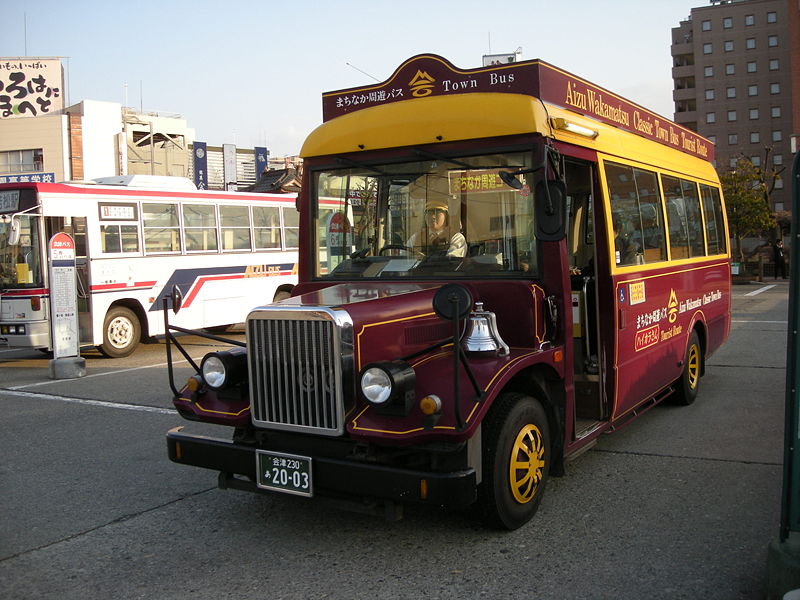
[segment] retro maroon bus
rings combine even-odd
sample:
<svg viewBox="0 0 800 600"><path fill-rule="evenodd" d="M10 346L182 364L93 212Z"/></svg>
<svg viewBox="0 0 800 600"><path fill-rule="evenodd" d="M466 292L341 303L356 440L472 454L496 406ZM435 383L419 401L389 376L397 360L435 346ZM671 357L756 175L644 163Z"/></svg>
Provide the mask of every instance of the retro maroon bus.
<svg viewBox="0 0 800 600"><path fill-rule="evenodd" d="M730 270L726 216L709 140L593 84L539 60L464 70L433 54L409 58L384 83L323 94L323 123L305 140L303 187L299 202L301 232L299 282L288 299L252 310L241 347L209 353L181 389L173 383L174 405L185 419L222 425L228 433L214 439L177 427L166 435L171 460L218 471L220 488L336 498L396 515L404 503L474 508L491 524L512 530L527 522L538 508L549 476L563 474L566 460L589 448L599 435L619 428L665 399L688 405L695 400L708 357L728 338L730 319Z"/></svg>

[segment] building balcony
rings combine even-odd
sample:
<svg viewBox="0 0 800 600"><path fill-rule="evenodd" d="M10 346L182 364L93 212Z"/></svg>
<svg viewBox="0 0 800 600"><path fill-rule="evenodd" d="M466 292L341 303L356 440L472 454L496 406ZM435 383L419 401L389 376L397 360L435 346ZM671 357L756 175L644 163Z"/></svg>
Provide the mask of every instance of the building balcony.
<svg viewBox="0 0 800 600"><path fill-rule="evenodd" d="M692 88L688 88L680 89L673 90L673 100L677 102L680 101L695 100L697 91L693 86Z"/></svg>
<svg viewBox="0 0 800 600"><path fill-rule="evenodd" d="M683 65L685 66L672 67L672 76L673 80L683 78L687 78L694 77L695 73L694 68L695 70L695 65Z"/></svg>
<svg viewBox="0 0 800 600"><path fill-rule="evenodd" d="M697 111L687 111L683 112L678 112L674 114L674 122L682 125L693 124L697 124Z"/></svg>
<svg viewBox="0 0 800 600"><path fill-rule="evenodd" d="M693 43L682 43L678 44L673 44L671 47L671 56L692 55L694 54L694 47Z"/></svg>

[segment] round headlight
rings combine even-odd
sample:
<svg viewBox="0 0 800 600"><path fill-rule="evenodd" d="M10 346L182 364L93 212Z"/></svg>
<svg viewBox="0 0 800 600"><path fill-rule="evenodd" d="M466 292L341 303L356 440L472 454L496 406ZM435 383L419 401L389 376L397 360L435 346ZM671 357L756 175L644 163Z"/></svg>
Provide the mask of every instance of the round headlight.
<svg viewBox="0 0 800 600"><path fill-rule="evenodd" d="M225 365L221 359L217 356L212 354L207 356L204 360L201 367L202 376L207 385L212 388L218 389L224 386L226 381L227 375Z"/></svg>
<svg viewBox="0 0 800 600"><path fill-rule="evenodd" d="M366 399L373 404L382 404L390 397L392 390L392 381L387 372L380 368L376 367L372 367L365 370L361 378L361 389Z"/></svg>

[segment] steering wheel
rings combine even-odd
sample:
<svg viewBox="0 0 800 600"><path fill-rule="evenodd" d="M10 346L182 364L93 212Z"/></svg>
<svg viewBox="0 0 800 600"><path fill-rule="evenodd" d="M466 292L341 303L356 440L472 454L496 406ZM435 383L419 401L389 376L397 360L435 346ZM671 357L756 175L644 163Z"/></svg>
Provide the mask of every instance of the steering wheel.
<svg viewBox="0 0 800 600"><path fill-rule="evenodd" d="M407 255L411 255L412 249L404 245L400 244L387 244L379 250L378 255L384 255L384 252L390 250L397 250L405 252Z"/></svg>

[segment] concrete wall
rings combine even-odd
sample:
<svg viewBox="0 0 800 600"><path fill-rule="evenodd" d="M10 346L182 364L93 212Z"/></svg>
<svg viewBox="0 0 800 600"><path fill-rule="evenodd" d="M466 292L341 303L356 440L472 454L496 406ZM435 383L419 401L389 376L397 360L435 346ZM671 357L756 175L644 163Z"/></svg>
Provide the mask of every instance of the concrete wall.
<svg viewBox="0 0 800 600"><path fill-rule="evenodd" d="M80 114L82 119L83 157L84 179L92 179L100 177L119 175L119 161L118 134L122 133L121 104L117 103L88 100L84 100L78 104L68 108L67 111L72 114Z"/></svg>
<svg viewBox="0 0 800 600"><path fill-rule="evenodd" d="M42 148L44 162L42 171L46 173L55 173L54 181L62 181L70 178L67 117L63 115L49 115L45 116L5 119L0 120L0 151L24 150Z"/></svg>

